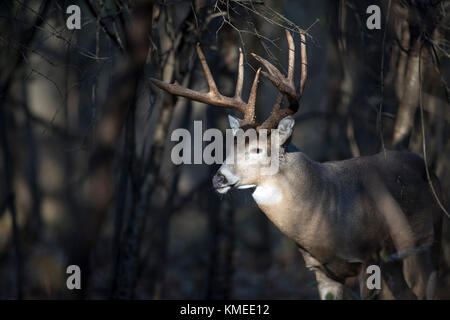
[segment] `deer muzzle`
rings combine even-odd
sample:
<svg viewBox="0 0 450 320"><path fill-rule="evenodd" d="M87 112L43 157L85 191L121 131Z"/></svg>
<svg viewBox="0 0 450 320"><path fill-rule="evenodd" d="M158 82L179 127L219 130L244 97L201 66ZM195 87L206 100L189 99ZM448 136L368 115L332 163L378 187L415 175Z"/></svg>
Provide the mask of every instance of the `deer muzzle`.
<svg viewBox="0 0 450 320"><path fill-rule="evenodd" d="M218 172L218 173L215 174L212 180L213 186L215 189L219 189L227 186L228 182L228 181L224 175Z"/></svg>

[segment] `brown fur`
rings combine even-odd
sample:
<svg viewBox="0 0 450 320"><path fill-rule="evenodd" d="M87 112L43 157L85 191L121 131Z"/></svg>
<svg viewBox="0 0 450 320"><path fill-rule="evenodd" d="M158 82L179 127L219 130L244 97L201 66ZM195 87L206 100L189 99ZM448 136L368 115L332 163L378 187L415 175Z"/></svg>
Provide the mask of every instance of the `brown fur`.
<svg viewBox="0 0 450 320"><path fill-rule="evenodd" d="M333 292L341 292L334 298L342 298L343 289L338 287L347 279L362 273L367 265L376 263L380 265L384 282L394 298L425 298L428 280L433 271L437 269L442 214L433 197L426 179L424 163L420 157L414 154L405 152L387 151L373 156L356 158L341 161L317 163L300 152L287 153L277 175L264 177L258 184L269 183L276 185L282 190L283 198L282 204L270 205L260 205L261 209L280 230L298 244L308 266L316 271L319 287L326 287ZM387 262L380 259L380 251L388 255L426 246L426 250L403 259ZM439 190L439 181L434 176L434 183ZM434 249L434 257L430 256Z"/></svg>

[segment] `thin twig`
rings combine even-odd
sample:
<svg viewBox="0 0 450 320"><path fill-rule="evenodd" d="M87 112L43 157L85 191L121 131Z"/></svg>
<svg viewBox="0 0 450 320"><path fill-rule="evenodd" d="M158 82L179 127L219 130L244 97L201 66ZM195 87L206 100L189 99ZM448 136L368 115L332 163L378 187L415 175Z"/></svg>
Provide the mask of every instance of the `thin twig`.
<svg viewBox="0 0 450 320"><path fill-rule="evenodd" d="M122 42L117 32L115 34L111 32L107 26L103 21L103 20L96 11L90 0L85 0L85 2L88 8L91 13L96 19L98 23L99 23L103 30L108 36L117 46L121 52L122 53L124 53L124 48L122 44Z"/></svg>

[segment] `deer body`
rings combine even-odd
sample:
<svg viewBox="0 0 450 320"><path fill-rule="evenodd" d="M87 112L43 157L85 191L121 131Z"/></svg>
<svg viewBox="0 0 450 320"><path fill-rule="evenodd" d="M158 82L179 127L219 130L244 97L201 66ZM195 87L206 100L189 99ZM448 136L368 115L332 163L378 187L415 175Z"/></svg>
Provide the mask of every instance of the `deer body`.
<svg viewBox="0 0 450 320"><path fill-rule="evenodd" d="M304 33L300 33L301 77L298 90L294 86L294 42L290 33L286 31L289 48L288 76L284 75L268 61L252 54L269 71L261 73L272 82L280 92L274 105L271 115L261 125L257 125L254 118L257 86L260 68L256 73L247 104L242 100L243 72L243 56L240 52L236 92L233 98L225 97L219 93L204 56L198 45L197 50L210 89L208 93L200 93L180 86L152 79L154 84L170 93L217 106L232 108L244 114L243 119L229 118L234 134L255 130L259 136L262 129L275 130L278 138L275 152L271 143L258 144L258 139L249 139L237 152L227 156L237 161L225 161L213 178L213 185L216 191L223 194L234 188L241 189L254 188L252 195L258 206L283 233L297 244L307 266L315 272L321 298L344 298L346 279L357 276L359 280L361 298L372 296L366 285L366 267L372 264L380 265L383 282L381 293L382 298L432 298L437 279L437 269L440 247L441 214L440 209L432 195L425 171L424 161L413 153L388 151L371 156L321 163L313 161L289 143L294 127L293 114L297 112L306 80L307 64ZM267 156L279 155L279 170L271 174L261 174L262 169L267 169ZM440 197L439 180L432 174L432 182ZM280 108L284 94L288 98L289 108Z"/></svg>
<svg viewBox="0 0 450 320"><path fill-rule="evenodd" d="M368 265L374 264L381 265L386 284L383 296L394 298L425 298L428 290L430 298L435 285L432 275L437 268L440 245L441 214L427 181L423 159L413 153L393 151L382 152L376 155L322 163L315 162L299 151L286 151L282 148L278 173L271 175L254 174L255 162L250 163L248 158L257 146L256 142L250 142L245 153L238 155L236 163L222 165L213 179L213 185L219 193L226 193L232 188L255 188L252 195L257 205L278 228L298 245L308 267L316 272L321 297L343 298L345 279L356 276L360 277L360 290L363 297L367 296L365 279L365 270ZM292 134L294 120L289 116L280 121L279 128L281 143L286 142ZM388 256L410 252L414 254L398 261L384 263L380 255L383 251ZM261 157L270 152L263 147L258 153ZM439 191L438 179L433 176L433 182ZM296 150L294 146L286 146L286 150ZM232 128L237 122L230 121Z"/></svg>
<svg viewBox="0 0 450 320"><path fill-rule="evenodd" d="M383 153L373 156L335 162L317 163L300 152L286 154L288 159L280 168L280 172L261 181L262 186L270 186L272 190L277 189L281 193L269 192L265 196L269 199L255 199L258 206L280 230L297 243L309 251L315 252L318 257L328 260L329 250L322 250L321 247L332 248L332 252L348 262L365 261L372 243L376 243L389 238L388 229L384 226L385 222L366 187L374 182L369 178L377 173L395 200L400 203L411 219L420 219L412 224L417 228L421 227L428 229L432 227L433 215L417 216L412 211L415 206L422 206L421 199L429 187L423 176L424 172L417 172L421 159L413 154L387 151L385 160ZM427 234L424 240L430 240L433 234ZM278 201L270 202L270 197L276 197ZM358 243L347 243L353 239L358 239ZM411 161L415 162L416 167L410 165ZM256 185L255 195L260 186ZM342 252L337 252L339 248L343 248Z"/></svg>
<svg viewBox="0 0 450 320"><path fill-rule="evenodd" d="M300 152L287 153L284 160L280 165L279 173L264 180L260 185L279 190L281 196L269 191L265 196L270 199L273 195L279 200L272 203L269 199L254 197L258 206L281 231L298 245L308 266L320 274L316 277L322 285L322 299L331 291L334 298L342 298L342 289L340 285L347 278L360 275L370 263L381 263L373 258L383 249L390 253L433 244L439 250L440 209L435 205L425 177L425 170L422 158L410 153L388 151L374 156L356 158L344 161L317 163ZM379 212L384 209L376 203L379 196L391 198L400 205L401 212L405 214L408 225L412 228L413 239L408 238L403 242L394 243L392 233L402 232L402 225L392 226L386 216L391 212ZM416 272L415 277L422 277L421 286L416 288L416 295L424 298L428 279L437 266L432 264L431 258L424 263L420 262L423 274ZM381 187L381 195L371 193L375 174ZM394 292L399 297L413 297L411 292ZM259 184L254 193L258 193ZM407 287L403 284L403 291Z"/></svg>

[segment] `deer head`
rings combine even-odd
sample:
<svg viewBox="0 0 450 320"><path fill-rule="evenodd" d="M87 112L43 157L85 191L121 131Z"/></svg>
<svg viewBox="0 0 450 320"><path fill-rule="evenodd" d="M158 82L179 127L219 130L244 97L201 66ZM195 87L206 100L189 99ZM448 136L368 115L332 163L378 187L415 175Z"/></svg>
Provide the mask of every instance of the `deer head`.
<svg viewBox="0 0 450 320"><path fill-rule="evenodd" d="M216 106L235 109L244 115L240 120L229 115L230 126L235 137L235 147L236 153L232 152L225 161L213 178L213 186L220 193L226 193L232 188L246 189L258 185L261 179L261 169L268 167L267 158L274 153L274 149L283 151L283 146L292 134L294 123L293 115L299 110L299 103L307 77L307 60L304 34L300 33L301 65L301 77L297 92L294 77L295 47L291 33L286 29L286 35L289 47L288 75L284 76L276 67L266 60L252 52L252 56L263 65L268 72L262 71L263 75L273 83L279 92L270 115L262 124L257 124L255 120L255 105L258 82L261 68L257 69L247 104L242 99L242 91L244 76L243 52L240 48L238 74L234 97L227 97L220 94L199 44L197 44L197 51L209 88L208 93L202 93L182 87L177 83L169 84L156 79L150 79L154 84L167 92L193 100ZM277 129L278 137L275 141L276 145L271 144L266 136L271 134L272 129ZM280 108L285 94L290 105L286 108ZM266 138L261 140L263 133Z"/></svg>

